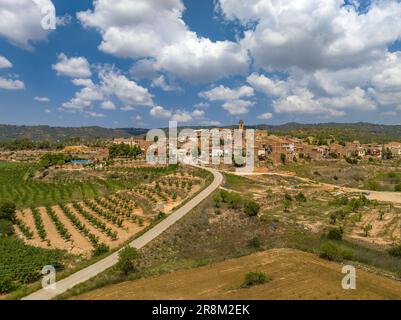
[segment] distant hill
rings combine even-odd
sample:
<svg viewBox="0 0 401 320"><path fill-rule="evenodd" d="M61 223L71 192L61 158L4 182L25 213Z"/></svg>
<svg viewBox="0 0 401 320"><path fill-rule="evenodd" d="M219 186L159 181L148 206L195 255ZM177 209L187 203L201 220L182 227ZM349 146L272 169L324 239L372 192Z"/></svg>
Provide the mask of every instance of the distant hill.
<svg viewBox="0 0 401 320"><path fill-rule="evenodd" d="M277 126L261 125L255 127L266 128L271 132L281 135L290 135L302 138L309 136L313 136L324 139L334 137L338 140L343 141L352 141L357 140L363 143L369 143L373 142L380 143L386 143L392 141L401 141L401 125L383 125L359 122L350 124L334 123L310 124L289 123Z"/></svg>
<svg viewBox="0 0 401 320"><path fill-rule="evenodd" d="M147 129L139 129L135 128L123 129L112 129L95 126L87 127L61 127L39 126L28 126L6 125L0 125L0 141L7 141L26 138L37 141L62 141L76 138L87 139L123 137L134 136L143 134L147 132Z"/></svg>
<svg viewBox="0 0 401 320"><path fill-rule="evenodd" d="M309 136L313 136L323 139L334 137L338 140L343 141L349 141L358 140L362 143L369 143L371 142L384 143L395 140L401 142L401 125L383 125L359 122L361 123L344 124L339 123L302 124L298 123L289 123L281 125L266 125L246 126L250 128L266 129L270 132L279 135L288 135L303 138ZM76 138L80 138L84 140L90 139L137 136L146 134L149 129L135 128L122 128L114 129L95 126L87 127L65 127L33 126L0 125L0 141L8 141L18 139L27 138L36 141L63 141ZM188 126L193 129L206 128L212 128L210 127ZM237 126L226 126L226 128L233 128Z"/></svg>

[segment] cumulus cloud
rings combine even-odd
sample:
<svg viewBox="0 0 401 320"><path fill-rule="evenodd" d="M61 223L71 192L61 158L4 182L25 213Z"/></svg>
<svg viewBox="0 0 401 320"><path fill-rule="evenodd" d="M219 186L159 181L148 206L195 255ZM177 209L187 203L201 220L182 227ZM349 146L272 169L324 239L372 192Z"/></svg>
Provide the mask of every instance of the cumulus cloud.
<svg viewBox="0 0 401 320"><path fill-rule="evenodd" d="M258 119L264 120L268 120L272 118L273 116L273 114L269 112L265 113L264 113L258 116Z"/></svg>
<svg viewBox="0 0 401 320"><path fill-rule="evenodd" d="M58 75L63 75L75 78L89 78L91 75L90 67L89 63L85 57L74 57L68 58L64 53L58 54L58 62L51 67L56 71Z"/></svg>
<svg viewBox="0 0 401 320"><path fill-rule="evenodd" d="M180 110L176 110L174 115L172 116L171 120L174 121L180 122L184 123L192 121L192 116L188 111Z"/></svg>
<svg viewBox="0 0 401 320"><path fill-rule="evenodd" d="M265 94L270 96L277 97L285 95L287 92L286 84L285 81L279 80L273 80L263 75L260 75L256 73L254 73L249 76L248 75L247 82L256 90L265 93Z"/></svg>
<svg viewBox="0 0 401 320"><path fill-rule="evenodd" d="M359 12L356 5L344 5L344 1L332 0L310 0L306 1L292 0L250 0L245 2L241 0L219 0L221 12L226 19L237 19L245 25L255 21L256 27L245 32L244 38L241 42L244 47L250 50L257 66L268 69L278 69L285 70L296 67L306 70L315 70L323 68L341 68L350 67L380 58L387 50L388 45L401 37L401 5L398 1L382 0L372 0L367 12Z"/></svg>
<svg viewBox="0 0 401 320"><path fill-rule="evenodd" d="M172 114L172 112L163 108L164 107L159 106L155 106L150 110L150 114L151 116L156 118L167 119L171 118Z"/></svg>
<svg viewBox="0 0 401 320"><path fill-rule="evenodd" d="M8 79L6 78L0 77L0 89L13 90L21 90L25 89L25 83L19 80Z"/></svg>
<svg viewBox="0 0 401 320"><path fill-rule="evenodd" d="M240 100L231 100L227 102L222 105L223 109L227 110L230 115L240 115L247 114L250 110L251 107L254 106L255 102L244 100L238 99Z"/></svg>
<svg viewBox="0 0 401 320"><path fill-rule="evenodd" d="M247 50L237 43L229 41L218 41L214 42L207 38L201 37L191 31L182 19L182 15L185 8L181 0L152 1L144 0L138 0L134 3L130 0L99 0L94 2L94 9L78 13L77 16L84 26L96 28L102 34L102 42L99 46L100 50L113 55L135 59L145 59L155 72L166 72L177 77L194 82L211 82L234 74L245 74L248 68L248 55ZM143 68L143 64L137 68Z"/></svg>
<svg viewBox="0 0 401 320"><path fill-rule="evenodd" d="M49 31L44 29L41 25L41 22L45 15L41 11L44 5L49 6L55 11L54 6L50 0L39 1L27 0L0 0L0 35L8 39L12 43L24 48L31 49L32 47L32 42L43 40L45 39Z"/></svg>
<svg viewBox="0 0 401 320"><path fill-rule="evenodd" d="M254 95L254 91L252 87L247 86L243 86L235 89L231 89L226 87L222 85L219 86L207 91L199 93L199 96L203 98L207 99L211 101L222 101L237 100L242 98L246 98L253 97Z"/></svg>
<svg viewBox="0 0 401 320"><path fill-rule="evenodd" d="M6 68L10 68L12 67L12 63L6 58L2 56L0 56L0 69Z"/></svg>
<svg viewBox="0 0 401 320"><path fill-rule="evenodd" d="M73 84L82 88L76 93L74 97L62 105L63 109L67 109L73 111L85 112L94 107L94 103L99 104L102 109L107 110L115 110L117 107L111 99L113 98L117 99L122 103L126 105L119 110L126 111L132 111L137 106L145 106L149 107L153 106L153 100L152 96L147 89L139 85L134 81L129 79L116 68L108 66L100 66L96 69L99 82L95 83L90 79L77 78L72 80Z"/></svg>
<svg viewBox="0 0 401 320"><path fill-rule="evenodd" d="M115 110L116 108L116 106L112 101L108 100L109 101L105 101L101 103L101 108L105 110Z"/></svg>

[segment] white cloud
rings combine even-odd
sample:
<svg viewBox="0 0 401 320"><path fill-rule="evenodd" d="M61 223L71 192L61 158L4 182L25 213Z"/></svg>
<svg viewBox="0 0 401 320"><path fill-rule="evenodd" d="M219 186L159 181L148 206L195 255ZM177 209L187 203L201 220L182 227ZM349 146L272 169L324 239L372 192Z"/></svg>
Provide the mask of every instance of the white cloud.
<svg viewBox="0 0 401 320"><path fill-rule="evenodd" d="M12 67L12 63L6 58L2 56L0 56L0 69L6 68L10 68Z"/></svg>
<svg viewBox="0 0 401 320"><path fill-rule="evenodd" d="M243 100L239 99L241 100L235 100L229 101L223 104L222 107L229 112L230 115L240 115L247 114L250 110L250 109L255 103L255 102Z"/></svg>
<svg viewBox="0 0 401 320"><path fill-rule="evenodd" d="M101 108L105 110L115 110L116 108L116 106L112 101L108 100L107 101L103 101L101 104Z"/></svg>
<svg viewBox="0 0 401 320"><path fill-rule="evenodd" d="M42 6L38 5L32 0L0 0L0 35L8 39L12 43L25 48L32 49L32 42L33 42L45 39L49 31L42 28L41 23L42 19L46 16L41 11ZM42 3L54 9L54 6L50 0L46 0Z"/></svg>
<svg viewBox="0 0 401 320"><path fill-rule="evenodd" d="M344 6L344 1L334 0L251 0L245 2L241 0L219 0L220 7L223 14L227 19L237 19L245 25L256 21L256 27L245 32L245 37L241 42L244 47L250 50L257 66L267 69L284 70L296 67L306 70L315 70L323 68L342 68L351 67L373 61L382 56L387 50L388 45L400 38L401 34L401 3L397 1L385 0L373 0L365 13L360 13L353 5Z"/></svg>
<svg viewBox="0 0 401 320"><path fill-rule="evenodd" d="M153 106L153 101L152 96L147 89L139 85L134 81L129 79L118 71L113 68L106 68L108 67L100 69L99 73L99 77L101 81L101 86L103 91L110 95L115 95L119 99L125 103L132 106Z"/></svg>
<svg viewBox="0 0 401 320"><path fill-rule="evenodd" d="M99 113L92 111L85 111L85 115L96 118L101 118L105 117L105 115L101 113Z"/></svg>
<svg viewBox="0 0 401 320"><path fill-rule="evenodd" d="M272 118L273 116L273 114L269 112L265 113L264 113L258 116L258 119L264 120L268 120Z"/></svg>
<svg viewBox="0 0 401 320"><path fill-rule="evenodd" d="M90 65L85 57L74 57L68 58L64 53L58 54L58 62L51 67L57 72L58 75L63 75L75 78L88 78L91 76Z"/></svg>
<svg viewBox="0 0 401 320"><path fill-rule="evenodd" d="M79 86L89 87L93 87L94 85L93 81L90 79L85 79L79 78L77 79L73 79L72 82L74 85Z"/></svg>
<svg viewBox="0 0 401 320"><path fill-rule="evenodd" d="M94 10L77 13L78 19L87 27L93 27L100 31L103 40L98 49L107 53L122 57L128 57L134 59L152 59L152 69L158 72L166 72L177 77L194 82L205 82L214 81L227 76L246 73L248 66L248 55L247 50L243 48L237 43L229 41L220 41L212 42L209 38L200 37L189 29L183 20L182 15L185 8L181 0L152 1L144 0L138 0L134 3L130 0L99 0L94 2Z"/></svg>
<svg viewBox="0 0 401 320"><path fill-rule="evenodd" d="M208 109L210 106L210 104L206 102L201 102L194 105L195 110L196 109Z"/></svg>
<svg viewBox="0 0 401 320"><path fill-rule="evenodd" d="M0 89L13 90L21 90L25 89L25 85L22 81L18 80L8 79L1 77L0 78Z"/></svg>
<svg viewBox="0 0 401 320"><path fill-rule="evenodd" d="M129 105L127 105L119 109L122 111L125 111L126 112L135 110L135 108Z"/></svg>
<svg viewBox="0 0 401 320"><path fill-rule="evenodd" d="M285 81L279 80L273 80L263 75L260 75L256 73L254 73L249 76L248 75L247 82L256 90L265 93L265 94L270 96L277 97L285 95L287 92L286 85Z"/></svg>
<svg viewBox="0 0 401 320"><path fill-rule="evenodd" d="M172 114L171 111L167 110L160 106L155 106L150 110L150 114L152 117L166 119L171 118Z"/></svg>
<svg viewBox="0 0 401 320"><path fill-rule="evenodd" d="M46 112L44 113L51 113L51 111L52 110L48 109L43 110Z"/></svg>
<svg viewBox="0 0 401 320"><path fill-rule="evenodd" d="M205 111L203 110L196 109L190 114L194 117L197 118L201 118L205 116Z"/></svg>
<svg viewBox="0 0 401 320"><path fill-rule="evenodd" d="M50 102L50 99L47 97L41 97L38 96L34 97L34 100L40 102Z"/></svg>
<svg viewBox="0 0 401 320"><path fill-rule="evenodd" d="M174 121L180 122L184 123L192 121L192 116L189 112L181 110L176 110L174 115L172 116L171 120Z"/></svg>
<svg viewBox="0 0 401 320"><path fill-rule="evenodd" d="M221 85L208 91L199 93L200 97L207 99L210 101L222 101L237 100L243 98L248 98L254 96L254 91L252 87L247 86L243 86L235 89L231 89Z"/></svg>

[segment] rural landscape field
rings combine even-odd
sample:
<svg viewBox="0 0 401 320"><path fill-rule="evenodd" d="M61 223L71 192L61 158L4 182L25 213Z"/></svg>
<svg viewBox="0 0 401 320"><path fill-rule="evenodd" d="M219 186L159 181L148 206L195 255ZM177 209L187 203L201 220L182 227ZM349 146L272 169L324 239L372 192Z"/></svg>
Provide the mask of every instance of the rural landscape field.
<svg viewBox="0 0 401 320"><path fill-rule="evenodd" d="M141 300L154 301L156 315L176 315L180 301L254 300L401 300L401 0L395 0L91 0L0 0L0 300L56 300L71 304L73 300L129 300L142 311ZM209 315L227 315L227 305L202 303ZM163 309L162 300L177 301L177 307Z"/></svg>

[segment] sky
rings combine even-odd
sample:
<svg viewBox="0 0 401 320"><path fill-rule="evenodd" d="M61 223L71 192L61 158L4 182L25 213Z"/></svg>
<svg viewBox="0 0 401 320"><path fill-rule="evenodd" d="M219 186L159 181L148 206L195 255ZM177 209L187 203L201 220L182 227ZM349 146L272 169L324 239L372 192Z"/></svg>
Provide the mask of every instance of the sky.
<svg viewBox="0 0 401 320"><path fill-rule="evenodd" d="M28 125L130 127L154 128L167 126L169 120L177 121L181 125L227 125L237 123L241 118L248 124L279 124L289 122L315 123L326 122L357 122L362 121L386 124L401 124L401 4L399 0L185 0L0 0L0 124Z"/></svg>

